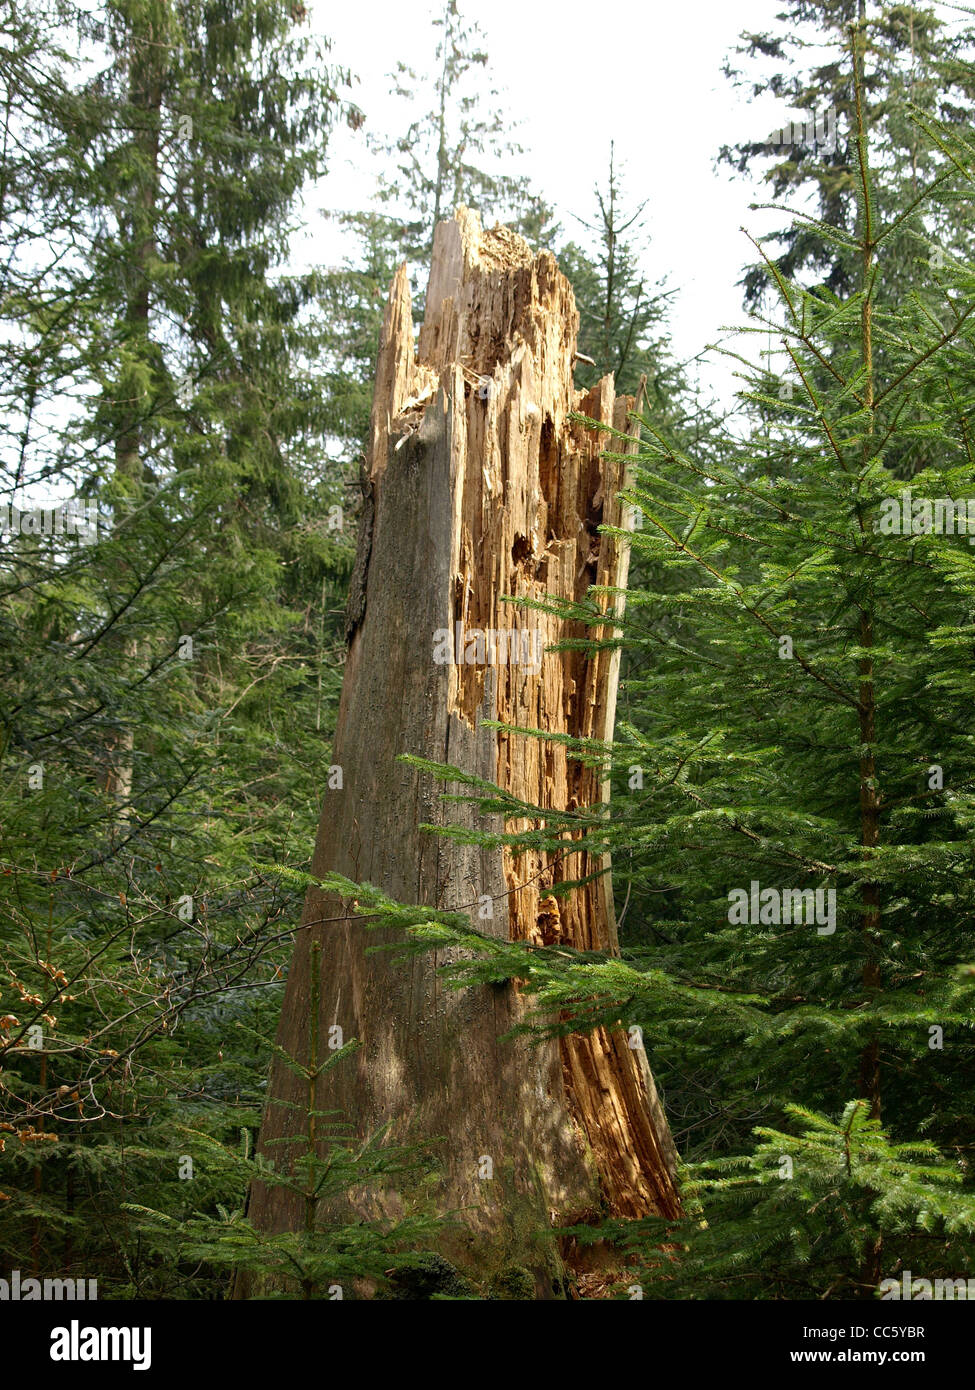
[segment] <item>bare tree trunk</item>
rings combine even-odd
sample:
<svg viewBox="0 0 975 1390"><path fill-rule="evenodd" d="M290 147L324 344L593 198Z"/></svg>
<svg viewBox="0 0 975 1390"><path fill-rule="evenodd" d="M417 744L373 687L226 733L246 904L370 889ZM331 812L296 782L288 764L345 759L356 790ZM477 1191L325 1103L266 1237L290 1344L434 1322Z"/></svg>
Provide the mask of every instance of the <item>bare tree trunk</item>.
<svg viewBox="0 0 975 1390"><path fill-rule="evenodd" d="M596 530L601 523L621 524L619 463L602 457L603 440L568 418L575 409L624 430L631 398L615 399L611 376L583 397L571 384L578 318L571 288L549 252L533 256L526 242L503 227L484 233L476 216L462 208L436 229L425 321L415 353L406 267L399 269L391 289L378 362L368 467L373 515L360 538L358 594L350 596L351 636L332 762L342 768L343 787L327 791L312 869L375 884L400 901L470 910L475 926L512 939L615 951L616 933L609 873L557 900L551 887L602 868L584 853L564 858L463 845L420 831L421 824L486 824L468 808L444 803L436 780L395 760L402 752L461 767L538 806L588 807L609 795L596 773L568 759L563 745L484 728L487 720L602 740L613 736L619 654L545 653L547 644L585 632L577 625L503 602L503 596L583 598L591 585L625 583L628 548ZM436 956L400 961L364 951L387 938L344 916L341 902L314 889L308 895L276 1041L291 1054L305 1055L312 941L322 942L321 1028L336 1025L363 1044L353 1059L326 1076L320 1104L343 1110L363 1137L392 1120L396 1137L439 1138L442 1210L463 1208L466 1231L443 1238L441 1252L480 1279L508 1264L530 1270L543 1299L559 1289L560 1259L538 1230L606 1213L677 1215L673 1144L642 1050L632 1050L622 1028L537 1046L497 1041L525 1013L526 1001L515 983L448 992L435 974ZM249 1214L265 1230L299 1229L302 1216L286 1189L255 1186ZM296 1126L301 1113L271 1102L261 1132L263 1148ZM300 1104L297 1078L275 1064L271 1100ZM508 662L476 646L476 631L506 634ZM461 626L463 633L449 665L434 660L435 643ZM400 1193L358 1207L362 1216L400 1211ZM485 921L476 908L490 898L494 917Z"/></svg>
<svg viewBox="0 0 975 1390"><path fill-rule="evenodd" d="M128 258L124 266L127 283L124 305L119 314L118 331L128 353L145 363L149 355L151 297L149 268L156 253L156 223L164 65L163 30L151 12L134 27L129 40L131 49L128 79L128 99L131 111L138 113L139 125L133 131L133 140L142 166L128 206L120 213L120 237L127 241ZM135 393L132 374L122 370L114 385L115 477L124 484L128 501L139 494L144 478L144 446L142 422L146 409L144 401ZM132 727L120 727L110 731L106 739L106 759L103 788L119 805L119 826L128 824L134 815L131 803L136 738ZM136 641L125 641L122 656L132 669L139 655Z"/></svg>

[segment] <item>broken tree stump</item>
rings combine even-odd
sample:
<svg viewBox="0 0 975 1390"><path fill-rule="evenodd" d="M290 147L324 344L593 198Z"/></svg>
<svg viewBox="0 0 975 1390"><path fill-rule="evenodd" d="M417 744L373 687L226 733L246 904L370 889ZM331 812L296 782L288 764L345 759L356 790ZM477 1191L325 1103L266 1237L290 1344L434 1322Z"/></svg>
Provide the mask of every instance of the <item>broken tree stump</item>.
<svg viewBox="0 0 975 1390"><path fill-rule="evenodd" d="M326 792L312 869L376 885L398 901L456 909L492 898L495 917L477 927L513 939L614 951L616 932L609 873L556 900L551 887L607 867L580 853L569 858L464 845L421 831L421 824L475 824L472 808L443 803L440 783L396 758L404 753L463 768L540 807L586 807L609 795L595 772L569 760L563 745L482 727L487 720L602 740L613 737L619 653L545 652L547 645L586 631L559 618L503 602L503 597L583 599L592 584L625 584L629 548L596 528L622 524L620 462L604 457L599 436L568 417L576 411L625 431L632 398L616 398L611 376L583 395L571 384L578 318L570 285L548 252L537 254L505 227L484 232L476 215L463 208L436 228L425 316L415 351L407 268L401 267L391 287L380 347L366 471L368 526L363 526L349 613L350 642L331 763L342 767L342 788ZM435 954L403 960L365 951L387 937L343 916L339 899L309 890L276 1040L292 1056L305 1056L313 940L321 943L319 1035L336 1023L361 1049L323 1079L319 1107L342 1111L363 1138L392 1120L396 1139L437 1139L442 1211L463 1209L464 1229L443 1235L440 1252L478 1279L511 1265L530 1270L542 1298L559 1291L559 1260L537 1230L596 1216L678 1215L674 1148L643 1052L629 1048L626 1032L601 1030L536 1046L497 1039L523 1017L527 1002L514 983L449 991L437 977ZM264 1230L300 1229L303 1214L288 1190L254 1185L249 1215ZM304 1123L300 1112L270 1103L265 1114L262 1146ZM269 1082L271 1099L302 1105L298 1079L276 1063ZM399 1211L398 1193L360 1201L362 1218ZM492 1159L493 1179L478 1177L483 1157ZM469 641L479 663L462 661Z"/></svg>

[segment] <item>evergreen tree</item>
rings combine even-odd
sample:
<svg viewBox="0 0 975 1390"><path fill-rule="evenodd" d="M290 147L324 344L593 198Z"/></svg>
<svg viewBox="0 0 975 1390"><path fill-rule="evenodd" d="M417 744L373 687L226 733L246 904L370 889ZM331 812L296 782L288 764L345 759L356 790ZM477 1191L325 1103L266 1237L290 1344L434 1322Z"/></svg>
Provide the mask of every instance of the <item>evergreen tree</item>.
<svg viewBox="0 0 975 1390"><path fill-rule="evenodd" d="M436 1222L419 1211L400 1219L348 1224L323 1223L318 1215L320 1201L341 1199L350 1189L373 1185L418 1163L417 1153L385 1142L383 1133L356 1147L342 1118L320 1108L319 1094L322 1077L347 1061L356 1049L355 1041L336 1048L319 1036L316 1003L321 971L313 972L306 1058L302 1059L271 1047L304 1085L303 1132L301 1142L282 1141L290 1152L277 1154L278 1162L250 1154L250 1131L242 1130L239 1150L201 1130L180 1126L179 1142L196 1150L207 1174L206 1194L215 1210L201 1205L197 1192L191 1205L174 1201L175 1212L134 1205L130 1207L157 1254L172 1267L192 1262L228 1272L248 1297L292 1298L340 1300L353 1295L364 1279L388 1289L391 1275L414 1264L411 1248L432 1230ZM251 1181L285 1188L301 1212L300 1230L269 1233L259 1230L245 1217L246 1194ZM236 1200L232 1205L217 1199L229 1191ZM327 1138L326 1156L318 1154L323 1137ZM312 949L320 967L320 943Z"/></svg>
<svg viewBox="0 0 975 1390"><path fill-rule="evenodd" d="M771 94L783 104L781 127L757 139L721 149L719 158L743 174L760 170L774 200L802 211L775 236L781 248L771 260L787 278L820 283L835 293L847 293L859 283L856 241L858 207L857 121L867 128L875 155L874 199L886 216L905 209L947 166L936 131L915 118L919 113L960 132L972 121L972 58L975 30L940 18L927 6L881 0L789 0L774 32L744 34L737 55L744 67L725 66L726 76L753 98ZM971 224L956 203L944 199L926 205L931 255L936 262L971 247ZM884 293L892 298L924 284L914 244L897 229L883 247ZM743 280L746 302L754 307L774 284L770 268L759 259ZM849 25L858 27L863 52L858 96L847 57ZM842 242L830 236L823 226L847 232Z"/></svg>
<svg viewBox="0 0 975 1390"><path fill-rule="evenodd" d="M930 315L942 312L939 272L951 259L972 257L973 227L966 199L948 195L954 171L937 125L963 133L971 124L975 91L972 81L975 30L961 22L943 20L926 6L858 0L797 0L782 13L780 31L745 35L738 54L750 60L745 69L725 69L732 80L755 96L771 94L785 103L781 128L762 139L723 149L719 157L743 173L762 168L776 208L795 214L769 245L768 263L761 258L746 271L743 282L747 306L767 312L775 299L774 272L845 295L862 282L859 178L856 149L858 122L868 131L874 153L873 199L877 214L892 224L890 234L876 252L877 297L892 306L908 295L920 297ZM914 448L900 457L890 456L891 467L904 478L935 461L929 450ZM795 387L788 358L772 353L768 368L778 390L786 394ZM862 49L858 88L846 55L849 24L857 26ZM887 342L879 337L873 344L877 365L883 368ZM839 241L828 229L846 233Z"/></svg>
<svg viewBox="0 0 975 1390"><path fill-rule="evenodd" d="M0 310L12 348L4 364L8 411L0 451L8 503L20 506L2 537L3 752L0 1043L6 1158L0 1246L8 1266L87 1271L133 1294L170 1287L179 1274L142 1259L140 1237L118 1203L145 1195L175 1173L178 1157L167 1138L174 1120L200 1111L218 1139L245 1114L256 1126L265 1054L223 1045L234 1018L272 1016L296 898L254 866L307 855L318 808L307 746L328 733L343 654L340 591L352 553L341 479L327 471L314 280L280 273L299 190L322 168L324 143L339 108L338 74L296 30L290 7L275 0L209 5L152 0L150 4L107 3L94 18L61 5L10 28L4 166L7 291ZM87 536L43 533L31 506L51 507L73 491L87 506Z"/></svg>
<svg viewBox="0 0 975 1390"><path fill-rule="evenodd" d="M506 172L504 163L524 152L511 135L511 115L499 107L486 110L486 102L498 101L501 95L490 83L488 56L478 24L464 20L456 0L446 0L442 12L432 23L440 32L429 71L419 74L401 62L393 75L394 89L407 104L412 119L395 140L373 142L384 155L396 161L394 169L385 168L380 176L380 202L400 205L406 214L396 233L401 249L399 259L428 264L435 225L462 203L478 211L485 225L499 217L535 243L543 239L550 214L524 177ZM489 87L483 96L468 79L468 74L480 72Z"/></svg>
<svg viewBox="0 0 975 1390"><path fill-rule="evenodd" d="M593 224L583 223L591 238L584 247L573 241L558 248L558 262L573 286L580 318L575 379L580 388L589 388L607 374L612 375L617 393L635 396L638 408L652 417L655 427L683 440L704 435L711 428L710 413L699 400L691 403L691 388L683 365L674 360L668 322L671 294L662 279L651 283L646 268L650 256L642 218L647 203L626 207L622 179L616 165L615 145L611 143L606 187L595 186L597 218Z"/></svg>

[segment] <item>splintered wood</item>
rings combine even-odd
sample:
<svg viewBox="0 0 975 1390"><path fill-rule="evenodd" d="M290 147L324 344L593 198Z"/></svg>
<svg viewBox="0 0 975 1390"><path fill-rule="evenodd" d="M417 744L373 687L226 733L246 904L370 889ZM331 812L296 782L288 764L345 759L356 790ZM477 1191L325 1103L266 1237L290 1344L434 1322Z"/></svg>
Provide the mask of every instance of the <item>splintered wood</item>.
<svg viewBox="0 0 975 1390"><path fill-rule="evenodd" d="M389 432L416 431L425 404L440 392L451 437L451 633L455 661L449 666L449 711L474 729L483 720L602 741L613 738L619 652L546 654L536 670L532 661L478 661L478 633L521 632L509 650L533 655L562 640L586 636L584 627L504 599L584 599L592 586L626 586L629 548L597 530L602 523L623 528L620 464L601 451L622 448L568 418L578 413L633 434L627 418L634 399L616 398L611 376L583 394L571 384L578 320L571 288L549 253L533 254L525 241L504 227L483 232L477 215L463 208L437 228L425 316L414 357L409 284L403 266L394 281L387 312L373 415L371 473L377 485L387 462ZM574 1118L582 1125L603 1176L604 1192L619 1215L675 1209L669 1174L676 1156L643 1054L601 1031L562 1042L565 1081ZM617 940L609 874L558 899L549 892L556 883L583 878L598 867L585 855L552 856L537 851L515 857L503 850L510 939L615 951ZM495 784L530 804L567 811L598 804L609 792L590 768L569 759L563 744L498 732ZM621 609L621 596L596 595L599 607ZM472 644L475 661L463 661Z"/></svg>
<svg viewBox="0 0 975 1390"><path fill-rule="evenodd" d="M571 288L554 261L502 227L484 232L476 215L462 208L436 231L424 322L415 348L406 267L392 284L381 341L366 467L372 526L363 526L350 638L331 762L343 769L343 789L326 791L312 871L377 885L398 901L470 912L477 927L511 939L614 952L616 935L608 871L562 897L554 888L609 868L586 853L512 853L437 835L425 827L504 828L477 816L470 804L444 800L442 784L399 758L402 753L461 768L544 810L598 807L609 792L597 772L569 759L562 743L486 728L488 722L599 741L612 738L619 655L545 648L588 633L582 625L504 600L584 600L592 586L625 584L628 548L598 529L620 523L620 462L605 457L606 438L569 417L577 412L626 432L630 398L616 399L610 377L583 396L571 384L578 318ZM475 1272L512 1260L533 1272L539 1297L552 1297L561 1277L537 1241L539 1225L571 1223L604 1214L677 1216L673 1144L642 1049L631 1049L624 1029L602 1030L538 1047L497 1039L524 1018L527 1002L516 984L445 990L434 953L404 961L369 949L396 937L367 929L334 897L313 888L307 898L276 1041L288 1054L305 1055L313 941L321 942L320 1028L336 1025L361 1044L353 1059L324 1076L319 1105L343 1111L363 1138L389 1123L396 1138L435 1141L440 1209L462 1211L466 1234L443 1233L437 1248ZM301 1086L286 1065L274 1063L261 1146L297 1134ZM286 1189L254 1187L250 1211L259 1227L296 1230L304 1215ZM362 1219L401 1212L411 1199L401 1190L349 1198ZM494 905L490 921L474 910L486 900Z"/></svg>

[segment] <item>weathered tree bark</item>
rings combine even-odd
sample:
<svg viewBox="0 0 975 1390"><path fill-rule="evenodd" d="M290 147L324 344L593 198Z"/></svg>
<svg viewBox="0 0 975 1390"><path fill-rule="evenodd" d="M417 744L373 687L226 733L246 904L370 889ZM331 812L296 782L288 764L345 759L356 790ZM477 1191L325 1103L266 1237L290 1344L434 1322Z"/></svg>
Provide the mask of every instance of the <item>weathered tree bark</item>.
<svg viewBox="0 0 975 1390"><path fill-rule="evenodd" d="M343 788L327 791L312 868L375 884L400 901L470 910L487 894L494 902L494 918L474 925L512 939L615 951L616 928L608 873L560 900L549 895L555 883L584 877L598 867L584 853L562 858L464 846L421 831L420 824L475 824L473 811L442 802L442 785L395 759L404 752L471 771L536 805L566 808L590 806L609 794L595 773L568 759L562 745L483 728L486 720L603 740L613 735L619 654L545 653L545 646L585 630L502 601L503 596L583 598L591 585L626 583L627 547L596 531L601 523L621 525L619 463L603 457L601 439L568 418L576 410L624 430L632 398L615 399L611 377L583 397L571 384L578 317L571 288L549 253L537 254L506 228L483 232L477 216L462 208L436 230L424 325L415 351L405 266L392 283L379 355L367 470L373 510L350 609L351 636L332 761L343 769ZM345 917L336 898L310 891L289 977L277 1042L295 1056L305 1057L312 940L322 941L321 1030L336 1023L361 1050L324 1080L322 1106L342 1109L363 1137L392 1120L396 1137L439 1138L443 1210L465 1208L466 1232L445 1237L440 1251L480 1279L507 1264L531 1270L539 1298L559 1289L559 1258L537 1230L606 1213L676 1215L673 1145L643 1052L630 1048L625 1030L603 1031L538 1046L497 1041L523 1014L527 1003L516 984L445 991L433 955L405 961L364 952L386 938ZM436 664L434 635L459 624L472 640L475 630L522 633L517 662ZM286 1190L256 1187L250 1217L267 1230L298 1229L302 1217ZM300 1124L299 1112L271 1103L265 1115L262 1145ZM277 1065L271 1077L271 1098L300 1105L296 1077ZM361 1214L398 1211L399 1195L390 1192L361 1207ZM539 632L540 667L533 670L531 632ZM493 1160L493 1180L478 1177L484 1155Z"/></svg>

